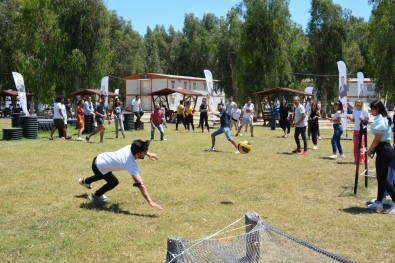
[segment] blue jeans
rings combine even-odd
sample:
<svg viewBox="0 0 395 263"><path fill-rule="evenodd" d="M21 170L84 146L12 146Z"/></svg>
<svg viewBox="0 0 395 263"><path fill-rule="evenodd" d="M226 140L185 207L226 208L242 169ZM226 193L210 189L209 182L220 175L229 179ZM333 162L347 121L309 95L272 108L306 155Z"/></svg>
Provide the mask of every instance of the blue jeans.
<svg viewBox="0 0 395 263"><path fill-rule="evenodd" d="M333 154L336 154L337 150L340 152L338 153L342 155L343 153L342 147L340 143L340 139L343 132L343 128L341 124L335 124L333 125L334 129L334 133L332 138L331 141L333 152Z"/></svg>
<svg viewBox="0 0 395 263"><path fill-rule="evenodd" d="M155 130L157 127L160 132L160 139L163 140L164 138L164 130L162 124L154 124L152 125L151 123L151 140L154 140L154 136Z"/></svg>

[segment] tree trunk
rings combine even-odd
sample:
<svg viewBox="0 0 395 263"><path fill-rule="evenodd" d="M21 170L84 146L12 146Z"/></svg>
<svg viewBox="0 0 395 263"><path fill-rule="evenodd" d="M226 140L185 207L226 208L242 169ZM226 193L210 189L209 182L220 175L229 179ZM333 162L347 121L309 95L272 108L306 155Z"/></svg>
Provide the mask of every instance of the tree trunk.
<svg viewBox="0 0 395 263"><path fill-rule="evenodd" d="M328 103L327 98L327 91L326 82L324 82L321 96L321 112L322 118L326 118L327 116L327 107Z"/></svg>

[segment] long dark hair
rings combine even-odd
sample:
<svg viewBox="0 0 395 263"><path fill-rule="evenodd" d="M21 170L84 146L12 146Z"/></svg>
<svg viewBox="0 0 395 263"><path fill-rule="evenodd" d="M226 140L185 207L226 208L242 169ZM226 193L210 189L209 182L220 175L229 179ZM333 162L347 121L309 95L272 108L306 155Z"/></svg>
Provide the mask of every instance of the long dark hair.
<svg viewBox="0 0 395 263"><path fill-rule="evenodd" d="M378 100L375 100L370 103L370 108L373 108L378 109L378 114L381 114L383 117L387 117L388 116L387 111L382 101Z"/></svg>
<svg viewBox="0 0 395 263"><path fill-rule="evenodd" d="M336 106L338 106L338 111L339 109L342 113L343 111L343 105L341 101L339 100L333 104Z"/></svg>

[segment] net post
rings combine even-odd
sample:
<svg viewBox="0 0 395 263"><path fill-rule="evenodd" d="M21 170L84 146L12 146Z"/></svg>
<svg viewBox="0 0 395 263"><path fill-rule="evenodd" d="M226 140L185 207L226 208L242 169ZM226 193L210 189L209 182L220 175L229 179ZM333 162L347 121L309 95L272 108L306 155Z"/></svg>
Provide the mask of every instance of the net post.
<svg viewBox="0 0 395 263"><path fill-rule="evenodd" d="M245 214L246 235L246 257L248 261L254 263L259 262L260 256L260 248L259 231L256 231L252 233L250 233L252 229L256 226L260 219L259 215L254 211L250 211Z"/></svg>
<svg viewBox="0 0 395 263"><path fill-rule="evenodd" d="M183 246L182 243L182 238L180 237L169 237L167 241L167 250L166 259L165 263L171 263L169 262L176 263L184 263L184 258L182 253L184 252Z"/></svg>

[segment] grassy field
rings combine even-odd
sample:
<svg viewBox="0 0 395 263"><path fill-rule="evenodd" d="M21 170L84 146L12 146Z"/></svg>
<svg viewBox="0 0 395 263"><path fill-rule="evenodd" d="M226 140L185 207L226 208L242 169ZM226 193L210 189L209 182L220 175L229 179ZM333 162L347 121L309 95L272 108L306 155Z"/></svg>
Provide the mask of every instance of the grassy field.
<svg viewBox="0 0 395 263"><path fill-rule="evenodd" d="M110 200L104 205L90 202L87 198L91 191L80 186L77 181L80 177L91 176L91 160L98 154L105 151L113 151L131 143L135 139L149 139L150 131L147 124L144 131L127 131L126 139L115 139L113 123L107 127L104 143L100 144L98 135L91 138L91 143L73 141L48 140L49 132L39 132L39 138L34 140L1 141L0 190L2 201L0 208L0 262L161 262L165 259L167 238L173 236L192 238L206 237L242 217L248 211L254 210L267 222L290 234L344 257L360 262L394 262L395 248L390 237L395 236L394 217L365 209L365 202L376 195L376 179L369 179L369 187L365 189L361 179L357 197L353 195L353 189L355 168L352 155L352 141L342 141L347 159L333 161L325 158L331 154L330 140L332 129L323 129L318 151L309 150L308 156L289 154L296 147L292 136L286 139L281 138L281 130L273 131L268 127L256 126L254 138L242 136L251 142L254 148L252 153L245 155L236 155L233 148L223 135L217 137L217 152L209 152L211 141L208 133L176 131L173 123L165 130L168 141L151 143L150 151L157 153L160 160L153 162L147 159L139 161L140 172L153 199L163 207L163 211L155 211L144 200L137 189L132 187L132 180L126 172L115 172L121 185L106 194ZM11 126L11 119L0 119L0 130ZM93 188L98 188L103 182L97 182ZM76 130L71 127L68 132L75 134Z"/></svg>

